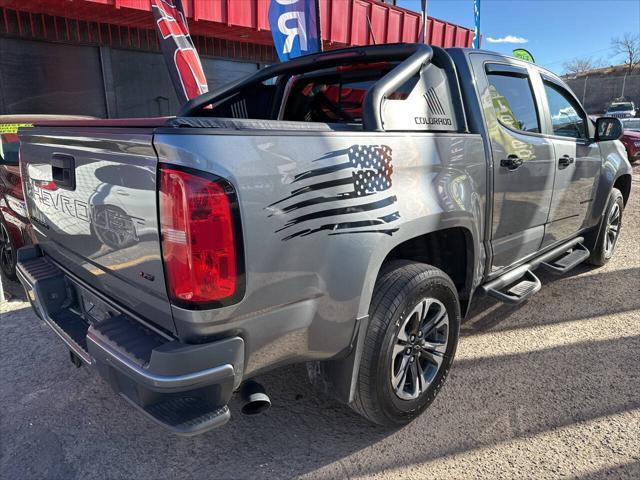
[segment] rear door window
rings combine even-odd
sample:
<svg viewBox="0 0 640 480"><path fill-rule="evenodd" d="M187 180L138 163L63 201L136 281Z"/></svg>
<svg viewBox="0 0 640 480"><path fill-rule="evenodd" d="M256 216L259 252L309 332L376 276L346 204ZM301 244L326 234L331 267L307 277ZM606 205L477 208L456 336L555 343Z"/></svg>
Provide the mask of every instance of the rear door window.
<svg viewBox="0 0 640 480"><path fill-rule="evenodd" d="M540 133L540 123L532 89L528 75L513 74L508 72L491 72L487 74L492 102L498 119L500 123L513 130L530 133Z"/></svg>

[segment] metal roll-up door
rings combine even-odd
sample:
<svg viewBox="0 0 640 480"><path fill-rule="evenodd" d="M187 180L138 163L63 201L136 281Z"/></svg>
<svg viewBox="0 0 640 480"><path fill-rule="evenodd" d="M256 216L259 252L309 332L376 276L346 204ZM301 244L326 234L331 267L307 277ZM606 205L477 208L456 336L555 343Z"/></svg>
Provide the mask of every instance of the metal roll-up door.
<svg viewBox="0 0 640 480"><path fill-rule="evenodd" d="M68 45L18 39L0 38L0 114L73 114L106 117L104 89L100 64L98 47Z"/></svg>
<svg viewBox="0 0 640 480"><path fill-rule="evenodd" d="M257 71L258 67L257 63L249 63L226 60L206 58L202 58L203 68L208 82L209 90L214 90L228 83L245 77Z"/></svg>

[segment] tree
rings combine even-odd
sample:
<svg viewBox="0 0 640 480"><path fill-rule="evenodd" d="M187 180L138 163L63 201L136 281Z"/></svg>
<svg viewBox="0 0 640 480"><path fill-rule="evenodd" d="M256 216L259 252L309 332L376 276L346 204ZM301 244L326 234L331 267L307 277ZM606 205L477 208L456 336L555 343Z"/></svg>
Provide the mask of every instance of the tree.
<svg viewBox="0 0 640 480"><path fill-rule="evenodd" d="M600 67L600 62L588 57L582 58L575 58L563 64L564 69L567 75L574 76L585 73L596 68Z"/></svg>
<svg viewBox="0 0 640 480"><path fill-rule="evenodd" d="M627 74L631 74L636 67L640 64L640 35L633 35L630 33L625 33L622 38L614 38L611 42L611 47L615 55L623 55L625 59L624 62L627 67Z"/></svg>

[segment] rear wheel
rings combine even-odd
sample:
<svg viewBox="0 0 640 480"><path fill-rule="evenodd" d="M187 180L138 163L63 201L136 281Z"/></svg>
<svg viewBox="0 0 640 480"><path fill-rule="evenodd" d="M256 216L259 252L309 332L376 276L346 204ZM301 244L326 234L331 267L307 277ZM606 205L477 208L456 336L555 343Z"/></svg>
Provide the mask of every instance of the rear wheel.
<svg viewBox="0 0 640 480"><path fill-rule="evenodd" d="M601 266L607 263L613 255L619 236L622 224L622 220L624 205L622 193L618 189L614 188L611 192L598 232L598 236L590 257L588 263L597 266Z"/></svg>
<svg viewBox="0 0 640 480"><path fill-rule="evenodd" d="M0 218L0 268L5 276L12 280L16 280L16 248L5 222L4 219Z"/></svg>
<svg viewBox="0 0 640 480"><path fill-rule="evenodd" d="M458 339L460 322L460 311L456 288L451 280L444 272L430 265L402 261L393 263L381 274L376 283L369 313L370 321L363 349L353 409L374 423L390 426L395 426L407 423L424 411L434 399L443 384L453 360Z"/></svg>

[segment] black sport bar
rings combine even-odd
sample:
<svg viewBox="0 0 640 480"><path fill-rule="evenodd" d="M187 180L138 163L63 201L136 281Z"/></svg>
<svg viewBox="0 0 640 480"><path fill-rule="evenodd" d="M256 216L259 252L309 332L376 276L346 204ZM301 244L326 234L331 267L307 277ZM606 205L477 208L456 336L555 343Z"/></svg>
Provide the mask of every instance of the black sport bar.
<svg viewBox="0 0 640 480"><path fill-rule="evenodd" d="M328 51L296 58L292 60L267 67L246 78L231 83L211 92L206 93L188 101L178 113L178 117L197 116L203 108L253 85L278 76L290 73L301 73L348 64L367 63L386 61L402 61L378 81L367 93L363 103L363 126L366 131L384 131L381 115L382 100L433 60L434 64L444 69L450 85L459 131L467 132L467 125L455 66L451 58L443 49L422 44L410 43L399 43L363 47L363 46Z"/></svg>

